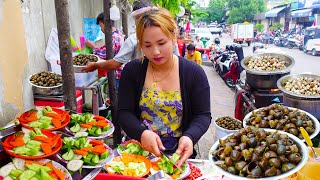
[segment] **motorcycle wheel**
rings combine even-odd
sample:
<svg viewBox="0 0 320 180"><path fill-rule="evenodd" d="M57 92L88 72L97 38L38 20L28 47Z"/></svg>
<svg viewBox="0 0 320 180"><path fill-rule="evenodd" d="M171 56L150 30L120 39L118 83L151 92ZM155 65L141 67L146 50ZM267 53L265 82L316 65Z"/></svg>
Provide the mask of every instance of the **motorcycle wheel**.
<svg viewBox="0 0 320 180"><path fill-rule="evenodd" d="M292 49L294 47L290 44L289 44L286 46L290 49Z"/></svg>
<svg viewBox="0 0 320 180"><path fill-rule="evenodd" d="M218 65L217 64L216 62L214 65L215 72L216 71L218 74L219 76L221 73L221 71Z"/></svg>
<svg viewBox="0 0 320 180"><path fill-rule="evenodd" d="M234 88L235 86L235 85L234 81L230 78L225 78L224 81L229 88Z"/></svg>

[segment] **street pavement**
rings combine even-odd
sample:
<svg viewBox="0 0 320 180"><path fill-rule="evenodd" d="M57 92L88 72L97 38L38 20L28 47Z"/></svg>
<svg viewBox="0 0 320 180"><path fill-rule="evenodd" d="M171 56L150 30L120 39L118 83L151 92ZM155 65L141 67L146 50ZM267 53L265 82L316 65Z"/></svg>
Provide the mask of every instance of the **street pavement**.
<svg viewBox="0 0 320 180"><path fill-rule="evenodd" d="M210 86L211 98L211 108L212 122L208 130L199 141L196 147L198 154L197 158L202 159L208 159L208 154L211 147L215 141L215 128L213 122L216 118L224 116L229 116L234 117L234 110L235 106L234 97L234 93L231 89L226 86L224 82L221 78L214 70L211 63L203 63L206 64L202 66L207 75ZM320 56L313 56L297 49L279 48L282 51L291 56L295 59L295 64L290 73L297 73L310 72L314 74L320 74ZM223 34L223 38L220 38L222 48L226 45L232 43L232 40L228 34ZM245 57L252 54L252 44L249 48L246 44L242 45ZM275 48L275 45L269 45L268 48Z"/></svg>

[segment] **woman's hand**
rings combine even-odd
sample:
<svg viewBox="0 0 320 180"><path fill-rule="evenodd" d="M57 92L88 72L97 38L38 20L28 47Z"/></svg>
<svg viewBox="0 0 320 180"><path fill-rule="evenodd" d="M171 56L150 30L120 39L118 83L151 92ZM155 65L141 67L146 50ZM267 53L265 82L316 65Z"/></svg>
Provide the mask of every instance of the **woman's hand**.
<svg viewBox="0 0 320 180"><path fill-rule="evenodd" d="M141 136L141 143L144 149L152 153L158 157L161 156L159 149L164 150L165 150L165 147L164 147L160 138L157 134L149 130L144 130Z"/></svg>
<svg viewBox="0 0 320 180"><path fill-rule="evenodd" d="M179 160L176 165L179 167L193 154L193 144L192 140L188 137L186 136L182 136L179 140L178 148L175 153L180 154L181 156Z"/></svg>

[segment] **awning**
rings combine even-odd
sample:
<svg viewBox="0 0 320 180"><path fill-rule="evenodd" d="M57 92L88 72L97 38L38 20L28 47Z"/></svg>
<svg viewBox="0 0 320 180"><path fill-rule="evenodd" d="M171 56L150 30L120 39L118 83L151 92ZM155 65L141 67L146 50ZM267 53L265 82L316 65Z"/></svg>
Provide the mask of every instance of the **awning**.
<svg viewBox="0 0 320 180"><path fill-rule="evenodd" d="M308 17L312 15L312 9L302 9L300 10L292 11L291 13L291 17Z"/></svg>
<svg viewBox="0 0 320 180"><path fill-rule="evenodd" d="M284 9L285 8L287 7L285 6L283 7L281 7L273 9L265 13L265 17L277 17L278 13Z"/></svg>

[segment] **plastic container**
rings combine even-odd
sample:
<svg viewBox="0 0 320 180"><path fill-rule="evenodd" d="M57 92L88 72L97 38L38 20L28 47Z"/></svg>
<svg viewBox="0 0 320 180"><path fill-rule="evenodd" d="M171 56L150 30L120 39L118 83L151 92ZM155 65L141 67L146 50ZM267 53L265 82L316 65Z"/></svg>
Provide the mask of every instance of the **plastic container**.
<svg viewBox="0 0 320 180"><path fill-rule="evenodd" d="M88 85L88 83L92 82L98 75L98 71L96 69L95 71L86 73L75 73L75 86L78 87L82 87Z"/></svg>
<svg viewBox="0 0 320 180"><path fill-rule="evenodd" d="M221 138L229 134L231 134L239 130L229 130L221 127L216 124L216 120L220 119L218 118L216 119L215 119L213 123L214 123L215 129L214 142L215 142ZM240 121L242 123L240 120L233 118L234 119ZM221 117L219 118L224 118L222 117Z"/></svg>
<svg viewBox="0 0 320 180"><path fill-rule="evenodd" d="M46 106L50 106L55 108L63 110L65 109L64 102L65 101L59 101L47 100L44 98L40 99L34 99L34 106L37 107L42 108ZM82 108L83 100L81 91L77 90L76 93L77 109L78 113L82 113ZM48 98L50 98L49 95Z"/></svg>

